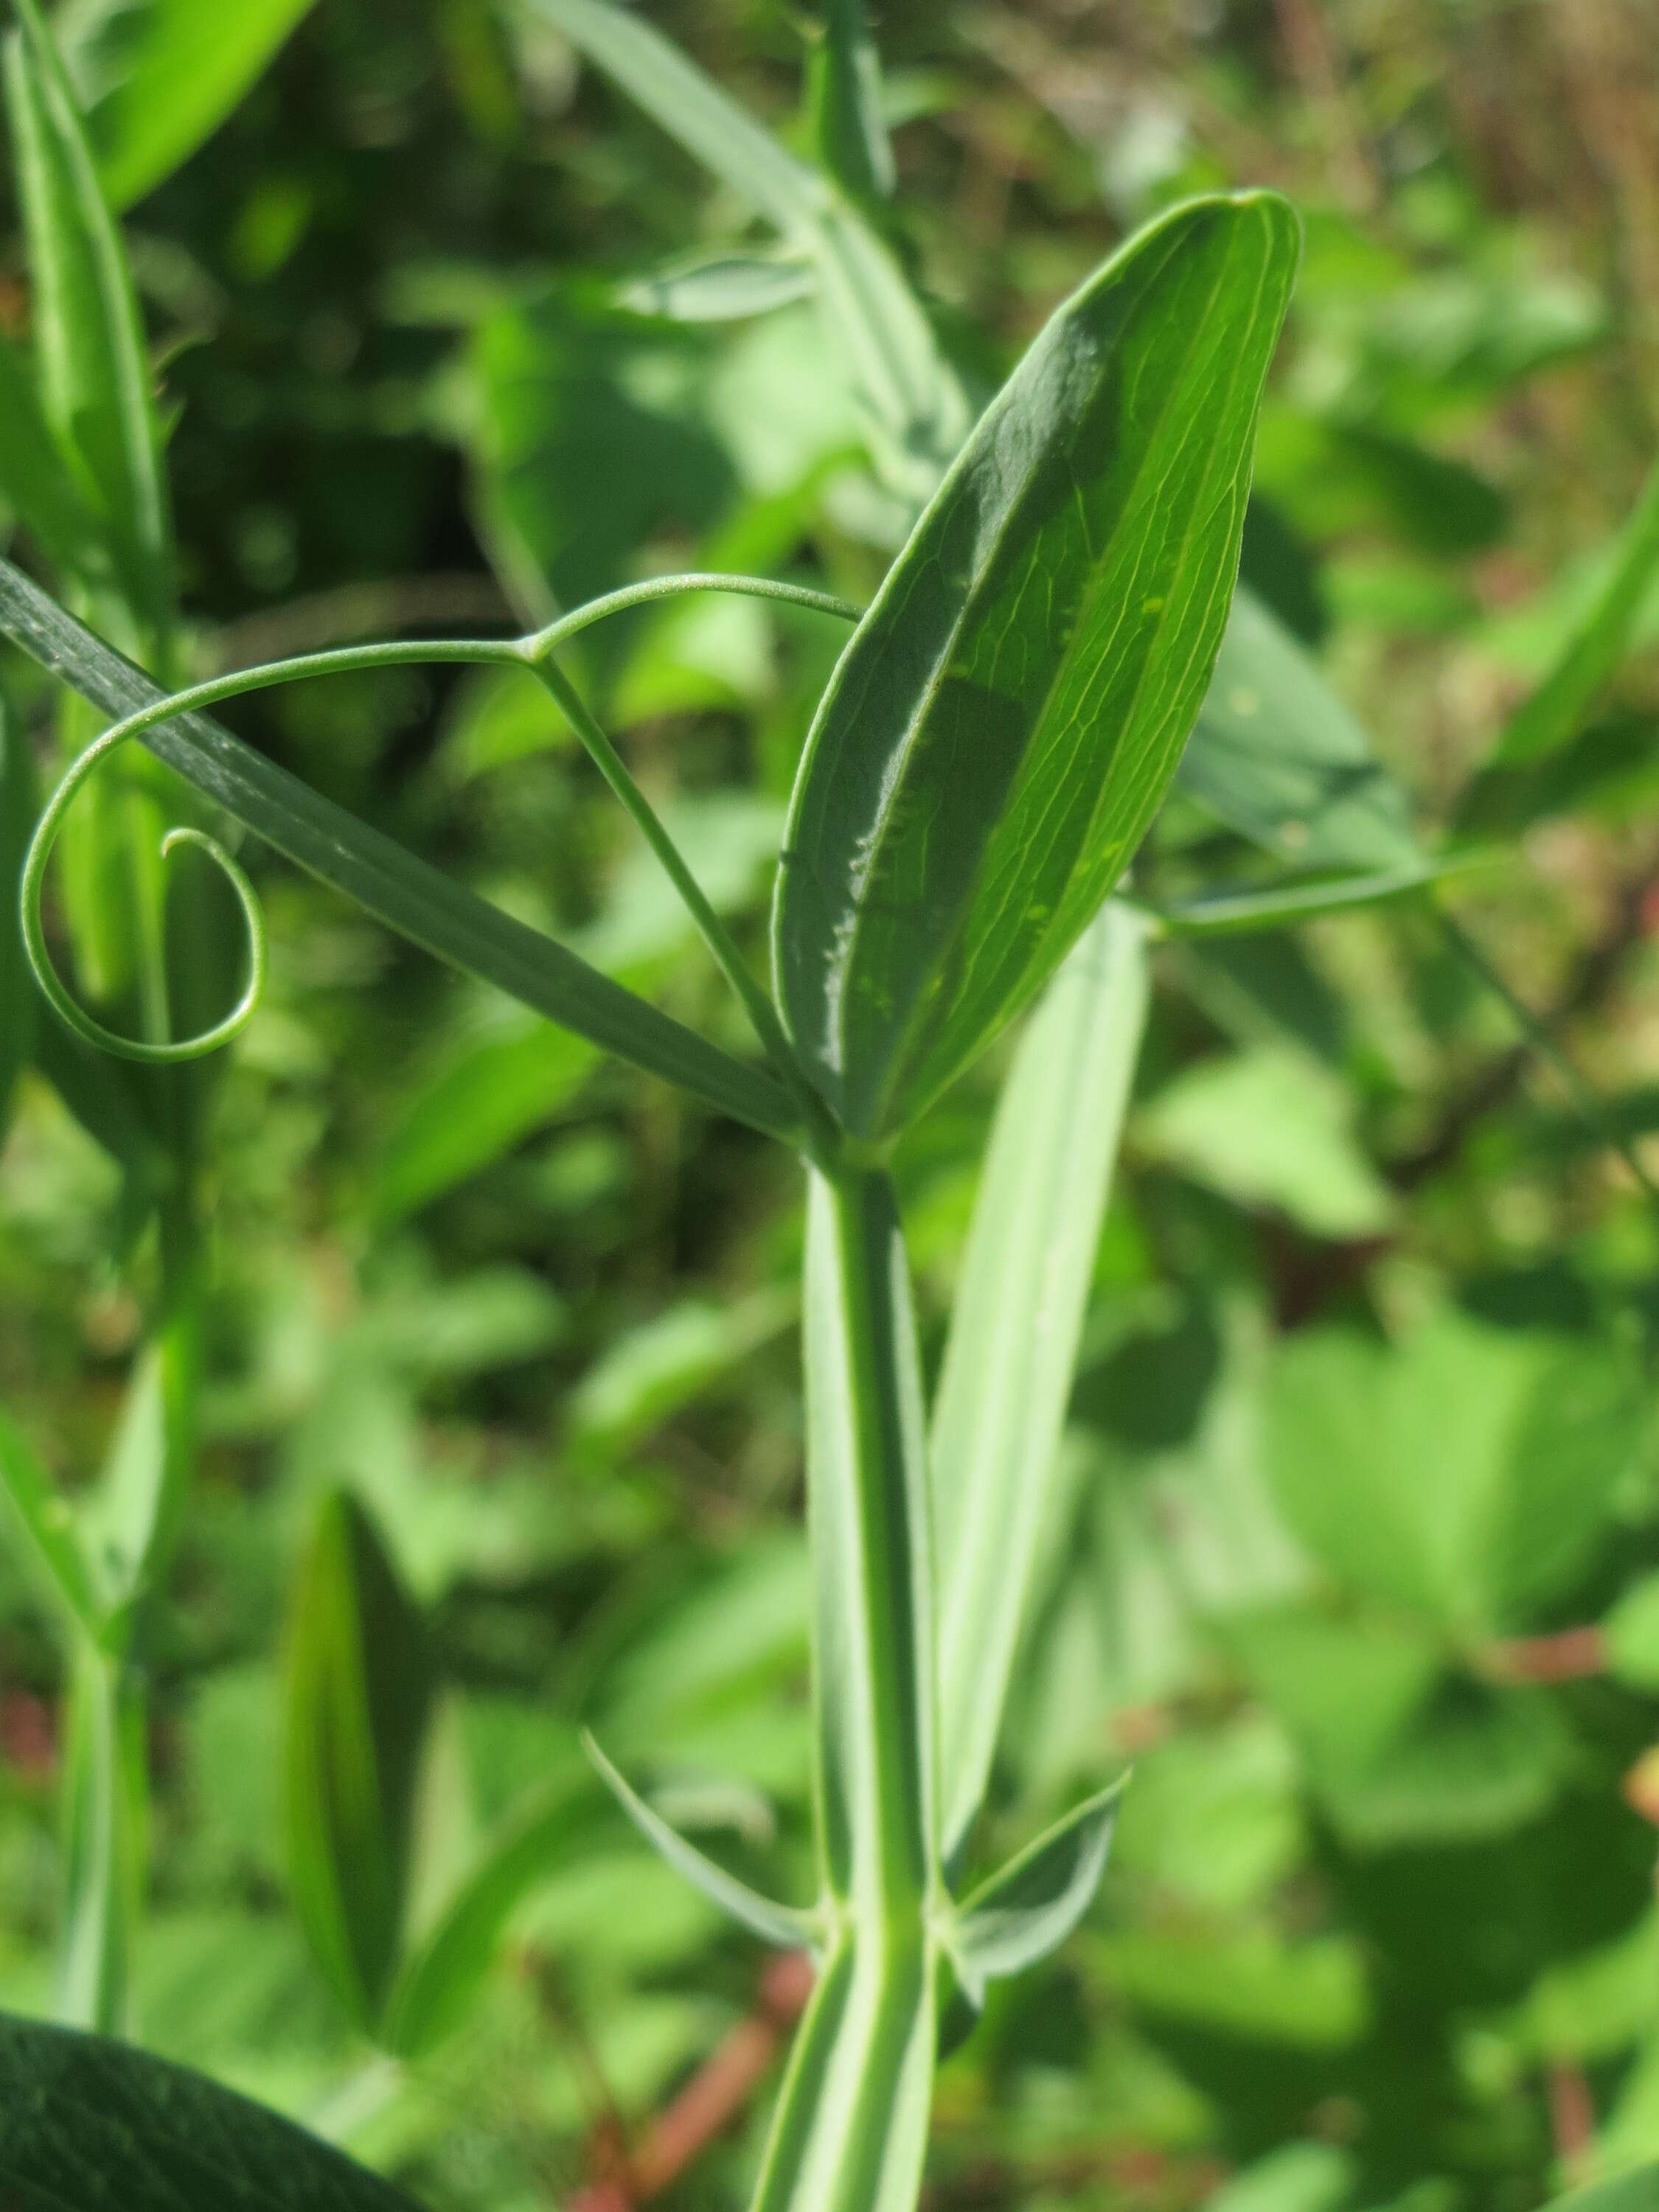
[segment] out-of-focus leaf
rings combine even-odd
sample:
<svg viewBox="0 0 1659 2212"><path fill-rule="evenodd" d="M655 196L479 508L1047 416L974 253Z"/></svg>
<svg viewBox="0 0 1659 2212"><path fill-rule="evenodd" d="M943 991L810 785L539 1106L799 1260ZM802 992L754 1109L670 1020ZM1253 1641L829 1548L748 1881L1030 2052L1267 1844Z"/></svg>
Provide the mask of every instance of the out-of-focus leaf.
<svg viewBox="0 0 1659 2212"><path fill-rule="evenodd" d="M143 1351L135 1367L97 1492L84 1510L83 1521L95 1571L111 1611L130 1612L155 1588L170 1554L190 1488L195 1458L193 1419L200 1357L198 1316L188 1301L181 1301Z"/></svg>
<svg viewBox="0 0 1659 2212"><path fill-rule="evenodd" d="M414 2201L289 2123L204 2079L113 2041L0 2016L0 2173L16 2212L79 2212L117 2185L123 2212L418 2212Z"/></svg>
<svg viewBox="0 0 1659 2212"><path fill-rule="evenodd" d="M916 501L927 495L962 439L969 421L964 397L896 258L848 202L823 176L796 160L672 45L635 14L599 0L520 0L526 11L551 21L696 158L816 261L827 340L842 363L878 465L895 488Z"/></svg>
<svg viewBox="0 0 1659 2212"><path fill-rule="evenodd" d="M146 733L147 746L215 803L289 858L333 885L404 937L585 1036L646 1064L742 1119L757 1109L768 1127L791 1130L796 1118L782 1085L726 1054L604 976L556 942L514 921L270 763L205 716L186 713ZM155 684L53 603L11 563L0 562L0 631L51 672L112 714L130 713L165 696Z"/></svg>
<svg viewBox="0 0 1659 2212"><path fill-rule="evenodd" d="M0 337L0 492L40 550L66 576L93 590L107 590L115 578L111 550L97 511L59 446L43 410L27 367L9 339Z"/></svg>
<svg viewBox="0 0 1659 2212"><path fill-rule="evenodd" d="M1404 794L1377 762L1366 732L1324 680L1310 654L1248 589L1241 586L1235 594L1212 682L1178 772L1181 785L1233 828L1305 871L1409 869L1422 864Z"/></svg>
<svg viewBox="0 0 1659 2212"><path fill-rule="evenodd" d="M6 45L5 82L34 290L34 340L46 414L62 447L72 454L109 535L126 599L153 649L165 642L173 620L173 565L172 530L141 319L122 244L102 193L75 96L34 0L15 0L19 30Z"/></svg>
<svg viewBox="0 0 1659 2212"><path fill-rule="evenodd" d="M1577 735L1585 716L1625 654L1636 618L1659 568L1659 467L1656 465L1616 541L1610 567L1595 598L1541 683L1504 727L1493 760L1499 768L1525 764L1557 750Z"/></svg>
<svg viewBox="0 0 1659 2212"><path fill-rule="evenodd" d="M1297 1740L1314 1794L1349 1845L1364 1851L1492 1838L1542 1813L1560 1788L1568 1747L1551 1707L1535 1692L1497 1690L1448 1672L1437 1635L1381 1616L1334 1620L1305 1609L1279 1608L1230 1621L1225 1634L1249 1678Z"/></svg>
<svg viewBox="0 0 1659 2212"><path fill-rule="evenodd" d="M14 1522L34 1556L45 1583L76 1624L95 1641L100 1637L105 1621L71 1507L57 1493L15 1425L0 1413L0 1487L11 1506Z"/></svg>
<svg viewBox="0 0 1659 2212"><path fill-rule="evenodd" d="M1569 1588L1606 1533L1620 1486L1640 1443L1641 1408L1622 1360L1598 1346L1534 1333L1498 1331L1451 1314L1432 1320L1389 1350L1343 1331L1308 1332L1284 1346L1268 1393L1266 1462L1271 1485L1293 1528L1325 1565L1359 1590L1468 1633L1522 1622L1534 1608Z"/></svg>
<svg viewBox="0 0 1659 2212"><path fill-rule="evenodd" d="M1205 1060L1180 1074L1139 1111L1133 1126L1134 1139L1146 1152L1245 1206L1271 1206L1311 1234L1334 1238L1369 1237L1387 1230L1395 1215L1393 1196L1352 1133L1351 1101L1339 1077L1290 1046L1266 1046L1231 1058Z"/></svg>
<svg viewBox="0 0 1659 2212"><path fill-rule="evenodd" d="M794 252L761 252L725 249L680 259L627 283L617 294L621 303L633 313L688 323L723 323L746 319L814 296L817 283L816 267L807 257Z"/></svg>
<svg viewBox="0 0 1659 2212"><path fill-rule="evenodd" d="M1334 1935L1289 1942L1266 1927L1231 1928L1224 1923L1181 1929L1134 1929L1091 1941L1112 1984L1128 2002L1159 2017L1239 2039L1313 2051L1339 2050L1360 2042L1370 2021L1371 2003L1363 1954L1350 1937Z"/></svg>
<svg viewBox="0 0 1659 2212"><path fill-rule="evenodd" d="M817 156L822 167L855 198L874 199L890 196L896 181L894 157L883 111L879 58L862 0L823 0L821 30L809 73L809 99Z"/></svg>
<svg viewBox="0 0 1659 2212"><path fill-rule="evenodd" d="M1124 1782L1121 1780L1075 1808L962 1901L949 1938L951 1959L969 1997L980 2003L989 1979L1015 1974L1053 1953L1077 1927L1093 1899L1103 1874Z"/></svg>
<svg viewBox="0 0 1659 2212"><path fill-rule="evenodd" d="M394 1221L416 1211L501 1157L556 1115L577 1092L601 1055L582 1037L507 1010L491 1030L460 1046L406 1103L379 1159L372 1197L373 1211L381 1221Z"/></svg>
<svg viewBox="0 0 1659 2212"><path fill-rule="evenodd" d="M413 1286L376 1299L357 1329L354 1355L384 1360L418 1376L441 1377L476 1374L538 1358L550 1349L563 1334L565 1314L562 1304L541 1278L524 1269L501 1267L477 1269L452 1281Z"/></svg>
<svg viewBox="0 0 1659 2212"><path fill-rule="evenodd" d="M772 1901L731 1874L685 1838L636 1791L588 1735L584 1745L602 1781L637 1830L665 1862L720 1909L767 1943L787 1950L809 1947L823 1933L815 1915Z"/></svg>
<svg viewBox="0 0 1659 2212"><path fill-rule="evenodd" d="M685 1300L660 1316L619 1336L583 1378L568 1405L572 1441L584 1449L612 1453L663 1422L724 1376L757 1347L779 1334L795 1316L793 1295L762 1290L741 1300L718 1305L704 1300Z"/></svg>
<svg viewBox="0 0 1659 2212"><path fill-rule="evenodd" d="M574 1770L549 1783L529 1806L506 1820L428 1926L408 1946L405 1961L387 1997L380 2039L390 2051L414 2061L425 2057L464 2025L512 1919L535 1891L565 1868L600 1847L604 1838L604 1800L586 1770Z"/></svg>
<svg viewBox="0 0 1659 2212"><path fill-rule="evenodd" d="M1231 2178L1205 2204L1204 2212L1337 2212L1350 2200L1356 2176L1353 2155L1332 2143L1304 2142L1287 2145L1257 2160Z"/></svg>
<svg viewBox="0 0 1659 2212"><path fill-rule="evenodd" d="M1553 2201L1547 2212L1653 2212L1659 2204L1659 2165L1650 2165L1618 2178L1587 2187Z"/></svg>
<svg viewBox="0 0 1659 2212"><path fill-rule="evenodd" d="M1148 1001L1145 928L1133 912L1110 903L1071 956L1035 1012L1000 1097L933 1413L930 1462L939 1576L939 1711L942 1851L948 1863L959 1851L985 1792L1029 1599L1036 1548L1048 1514L1087 1294Z"/></svg>
<svg viewBox="0 0 1659 2212"><path fill-rule="evenodd" d="M1625 1590L1602 1624L1607 1666L1616 1677L1646 1691L1659 1690L1659 1573L1640 1577Z"/></svg>
<svg viewBox="0 0 1659 2212"><path fill-rule="evenodd" d="M313 0L238 0L232 9L216 7L211 0L73 0L60 33L66 65L87 103L88 131L105 191L113 207L125 208L149 191L188 158L232 112L312 5Z"/></svg>
<svg viewBox="0 0 1659 2212"><path fill-rule="evenodd" d="M1298 247L1295 215L1274 194L1188 202L1141 233L1058 311L978 425L843 655L810 732L791 810L775 907L775 953L781 1004L795 1044L846 1127L873 1134L912 1120L1046 980L1114 887L1166 789L1207 685L1233 585L1257 404L1287 301ZM1157 389L1158 412L1140 414L1134 397Z"/></svg>
<svg viewBox="0 0 1659 2212"><path fill-rule="evenodd" d="M1431 555L1452 557L1480 551L1503 532L1509 510L1503 495L1479 472L1406 436L1365 423L1325 421L1277 406L1263 416L1258 469L1263 487L1304 532L1316 539L1379 526Z"/></svg>
<svg viewBox="0 0 1659 2212"><path fill-rule="evenodd" d="M289 1871L295 1906L335 1993L359 2027L375 2032L398 1966L404 1937L416 1782L434 1687L434 1668L423 1624L404 1595L366 1516L350 1496L337 1492L325 1498L294 1597L287 1666L284 1765Z"/></svg>

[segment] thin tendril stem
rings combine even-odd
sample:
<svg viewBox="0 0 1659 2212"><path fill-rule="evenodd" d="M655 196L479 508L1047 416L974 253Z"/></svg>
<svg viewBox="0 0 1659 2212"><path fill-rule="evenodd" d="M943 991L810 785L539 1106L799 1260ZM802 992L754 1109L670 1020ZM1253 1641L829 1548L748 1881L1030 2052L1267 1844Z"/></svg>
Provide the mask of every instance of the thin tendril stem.
<svg viewBox="0 0 1659 2212"><path fill-rule="evenodd" d="M41 814L27 853L21 880L21 926L26 949L39 986L63 1023L85 1041L112 1054L150 1064L174 1064L196 1059L234 1038L251 1019L263 990L269 961L265 926L251 880L227 849L204 830L178 828L161 842L163 860L182 845L200 849L226 874L237 898L249 933L249 966L244 990L229 1012L207 1030L184 1040L125 1038L101 1025L76 1004L52 963L44 922L44 882L52 848L76 795L102 761L121 744L180 714L210 708L231 698L315 677L401 665L461 665L528 667L564 710L614 793L649 842L744 1007L774 1068L802 1106L816 1149L835 1140L825 1108L801 1068L769 996L751 975L737 946L605 732L551 657L562 643L611 614L692 592L726 592L790 604L855 623L862 611L852 603L805 586L720 572L696 572L649 579L604 595L527 636L512 640L390 640L325 650L224 673L148 704L103 732L75 759Z"/></svg>

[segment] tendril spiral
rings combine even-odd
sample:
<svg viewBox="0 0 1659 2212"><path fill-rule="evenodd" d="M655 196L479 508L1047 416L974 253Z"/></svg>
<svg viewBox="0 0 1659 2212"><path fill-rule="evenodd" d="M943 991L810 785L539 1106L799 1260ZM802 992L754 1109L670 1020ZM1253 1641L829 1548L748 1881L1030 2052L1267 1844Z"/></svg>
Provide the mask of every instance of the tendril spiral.
<svg viewBox="0 0 1659 2212"><path fill-rule="evenodd" d="M47 942L44 915L46 876L51 855L72 801L102 761L140 730L166 718L161 708L148 708L102 732L72 763L42 812L27 854L21 879L21 925L25 950L37 985L62 1023L85 1042L112 1055L149 1065L175 1065L202 1058L230 1042L247 1026L263 995L269 965L266 924L257 893L246 871L224 846L204 830L177 826L163 835L160 850L164 860L181 848L193 848L207 856L227 878L236 897L247 932L248 957L243 988L234 1006L219 1021L193 1036L169 1041L126 1037L96 1020L76 1002L55 967Z"/></svg>

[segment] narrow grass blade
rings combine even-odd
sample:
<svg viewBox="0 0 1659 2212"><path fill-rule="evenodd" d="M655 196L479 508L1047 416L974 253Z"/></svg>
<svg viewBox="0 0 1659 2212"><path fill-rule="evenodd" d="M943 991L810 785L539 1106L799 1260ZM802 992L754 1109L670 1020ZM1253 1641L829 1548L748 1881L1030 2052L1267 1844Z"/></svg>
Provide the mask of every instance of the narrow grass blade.
<svg viewBox="0 0 1659 2212"><path fill-rule="evenodd" d="M768 1943L788 1950L812 1947L822 1932L815 1916L771 1900L718 1865L659 1816L608 1759L591 1735L583 1735L584 1747L599 1777L639 1832L676 1871L726 1914Z"/></svg>
<svg viewBox="0 0 1659 2212"><path fill-rule="evenodd" d="M937 2041L936 1966L919 1928L907 1942L873 1932L846 1933L826 1963L796 2041L775 2116L751 2212L912 2212L918 2197L926 2148Z"/></svg>
<svg viewBox="0 0 1659 2212"><path fill-rule="evenodd" d="M1495 765L1508 768L1528 763L1567 743L1577 732L1584 717L1625 653L1637 615L1659 566L1659 466L1656 463L1616 541L1610 568L1602 586L1562 653L1535 690L1506 724L1495 750Z"/></svg>
<svg viewBox="0 0 1659 2212"><path fill-rule="evenodd" d="M62 452L43 410L28 368L10 341L0 336L0 489L38 549L63 574L93 592L108 592L116 582L116 572L100 516Z"/></svg>
<svg viewBox="0 0 1659 2212"><path fill-rule="evenodd" d="M792 232L809 226L827 195L822 179L784 149L770 134L637 13L600 0L520 0L526 11L551 23L714 175L781 229Z"/></svg>
<svg viewBox="0 0 1659 2212"><path fill-rule="evenodd" d="M1309 652L1243 584L1237 589L1212 677L1177 775L1182 787L1235 830L1303 872L1401 870L1421 861L1405 793L1376 759L1369 734L1329 685Z"/></svg>
<svg viewBox="0 0 1659 2212"><path fill-rule="evenodd" d="M163 651L173 624L173 558L172 532L141 317L118 234L104 198L75 96L35 0L13 0L20 28L6 46L5 84L34 293L34 337L46 412L61 445L77 457L116 550L125 596L154 650Z"/></svg>
<svg viewBox="0 0 1659 2212"><path fill-rule="evenodd" d="M809 733L791 807L773 917L777 987L791 1036L844 1127L863 1137L893 1132L914 1118L1044 982L1106 900L1161 802L1203 700L1232 593L1260 397L1288 299L1299 247L1295 214L1274 194L1187 202L1139 234L1057 312L981 421L843 653Z"/></svg>
<svg viewBox="0 0 1659 2212"><path fill-rule="evenodd" d="M1054 1952L1076 1928L1092 1901L1103 1877L1124 1780L1121 1779L1079 1806L969 1895L958 1909L950 1942L951 1954L964 1990L975 2004L981 2003L988 1980L1017 1974Z"/></svg>
<svg viewBox="0 0 1659 2212"><path fill-rule="evenodd" d="M863 0L824 0L821 39L810 70L809 100L817 155L821 166L855 198L876 199L890 196L896 181L894 156L883 111L879 58Z"/></svg>
<svg viewBox="0 0 1659 2212"><path fill-rule="evenodd" d="M942 1849L947 1865L961 1850L985 1792L1024 1623L1108 1194L1148 1006L1146 921L1115 902L1106 908L1049 988L1020 1043L994 1124L933 1415L930 1462L939 1580L938 1685Z"/></svg>
<svg viewBox="0 0 1659 2212"><path fill-rule="evenodd" d="M297 1911L336 1994L361 2028L376 2031L400 1961L418 1764L434 1688L434 1666L422 1623L401 1588L368 1518L353 1499L338 1492L325 1500L293 1601L287 1668L284 1757L289 1875Z"/></svg>
<svg viewBox="0 0 1659 2212"><path fill-rule="evenodd" d="M149 750L238 822L411 942L628 1060L684 1088L714 1109L774 1134L789 1138L799 1124L788 1096L771 1077L731 1057L607 978L559 944L509 918L269 762L204 714L189 713L153 728L142 739ZM0 560L0 633L111 715L125 715L166 696L149 678L68 614L11 564Z"/></svg>
<svg viewBox="0 0 1659 2212"><path fill-rule="evenodd" d="M635 15L600 0L520 0L521 6L552 22L701 163L796 244L807 249L817 262L828 341L840 355L865 421L872 457L893 488L918 503L931 492L969 427L969 410L959 380L945 361L926 316L892 252L830 179L791 155L668 41Z"/></svg>
<svg viewBox="0 0 1659 2212"><path fill-rule="evenodd" d="M805 1284L808 1513L814 1577L814 1686L820 1844L825 1889L875 1929L915 1913L933 1883L935 1863L931 1567L919 1357L906 1261L891 1186L884 1176L849 1171L839 1182L810 1172Z"/></svg>
<svg viewBox="0 0 1659 2212"><path fill-rule="evenodd" d="M71 1621L95 1643L103 1632L104 1616L95 1592L92 1574L69 1504L57 1493L18 1430L0 1414L0 1491L9 1501L15 1524L34 1559L44 1583L64 1607Z"/></svg>
<svg viewBox="0 0 1659 2212"><path fill-rule="evenodd" d="M413 2200L291 2124L205 2079L118 2043L0 2015L0 2175L15 2212L78 2212L101 2201L131 2212L420 2212Z"/></svg>

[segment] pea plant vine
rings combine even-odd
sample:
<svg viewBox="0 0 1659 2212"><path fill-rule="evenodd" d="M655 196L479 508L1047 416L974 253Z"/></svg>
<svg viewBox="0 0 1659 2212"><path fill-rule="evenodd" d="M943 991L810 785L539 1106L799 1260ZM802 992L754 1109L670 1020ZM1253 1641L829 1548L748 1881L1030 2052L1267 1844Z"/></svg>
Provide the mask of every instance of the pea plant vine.
<svg viewBox="0 0 1659 2212"><path fill-rule="evenodd" d="M77 1711L66 1779L67 1918L59 2026L0 2025L0 2183L20 2204L398 2206L406 2200L308 2136L128 2046L131 1928L143 1898L143 1648L192 1480L205 1250L201 1143L211 1060L252 1018L267 971L264 921L226 819L438 957L798 1154L808 1189L803 1302L817 1894L785 1903L750 1888L690 1842L592 1745L596 1771L650 1844L763 1942L811 1954L816 1974L755 2188L757 2212L908 2212L921 2190L936 2055L997 1979L1041 1961L1078 1925L1103 1875L1121 1779L1115 1777L998 1872L975 1867L975 1838L1026 1614L1098 1233L1146 1006L1148 950L1161 937L1261 928L1431 886L1463 853L1429 857L1358 733L1269 613L1235 588L1258 408L1292 292L1299 225L1286 201L1265 190L1185 201L1133 236L1054 314L978 417L871 209L891 173L859 11L833 10L816 90L817 163L788 154L637 18L595 0L527 0L770 222L816 292L877 472L915 520L867 610L785 580L706 573L649 577L514 640L385 641L286 659L182 687L160 446L131 284L52 41L32 0L19 0L6 80L37 301L35 373L0 350L0 463L20 518L64 596L0 562L0 634L67 688L62 780L37 814L16 738L5 750L21 940L0 984L7 1038L105 1121L160 1235L157 1288L101 1522L76 1525L15 1430L0 1425L0 1479L66 1626ZM333 805L210 720L209 709L270 686L413 663L527 668L544 685L678 892L751 1028L758 1057L739 1060ZM769 991L753 969L560 657L587 626L659 598L720 591L793 603L851 629L805 738L776 872ZM419 1944L355 1923L349 1868L319 1916L356 1969L365 2031L395 2057L417 2057L454 2022L516 1899L571 1839L568 1808L553 1804L480 1868ZM926 1406L892 1149L949 1085L1023 1015L990 1140L938 1392ZM1280 865L1265 879L1155 900L1129 872L1176 777ZM1616 653L1653 532L1644 510L1602 594L1530 711L1571 718ZM1245 689L1282 709L1270 750L1233 702ZM46 908L57 896L76 976L59 974ZM85 998L136 1014L131 1031L86 1011ZM106 1081L94 1054L130 1063L131 1082Z"/></svg>

